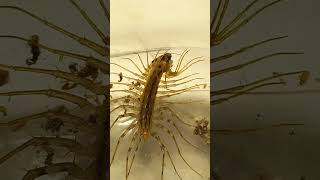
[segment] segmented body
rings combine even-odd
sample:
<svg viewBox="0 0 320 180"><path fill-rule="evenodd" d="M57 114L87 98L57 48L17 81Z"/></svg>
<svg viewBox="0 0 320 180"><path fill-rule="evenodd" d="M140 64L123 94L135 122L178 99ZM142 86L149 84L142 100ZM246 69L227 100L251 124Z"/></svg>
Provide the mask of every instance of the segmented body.
<svg viewBox="0 0 320 180"><path fill-rule="evenodd" d="M162 55L154 60L151 64L148 71L148 75L146 81L145 87L141 96L141 103L139 115L139 131L143 136L145 140L149 137L151 125L152 117L152 113L153 113L156 96L161 78L163 74L169 71L172 64L171 58L171 54L167 53L163 55Z"/></svg>

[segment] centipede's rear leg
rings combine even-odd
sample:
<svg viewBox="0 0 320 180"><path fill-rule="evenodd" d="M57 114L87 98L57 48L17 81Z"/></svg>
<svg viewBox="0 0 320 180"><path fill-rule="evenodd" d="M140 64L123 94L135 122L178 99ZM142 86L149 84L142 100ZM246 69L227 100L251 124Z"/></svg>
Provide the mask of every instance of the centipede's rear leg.
<svg viewBox="0 0 320 180"><path fill-rule="evenodd" d="M159 128L161 130L166 133L170 136L171 136L171 137L175 144L175 146L177 150L179 155L187 166L194 172L200 176L202 177L202 175L197 171L187 162L185 158L182 154L181 149L179 146L175 136L171 130L159 123L156 123L155 126Z"/></svg>
<svg viewBox="0 0 320 180"><path fill-rule="evenodd" d="M130 113L124 112L124 113L118 116L113 122L110 127L110 131L116 123L121 119L126 117L130 117L135 118L137 117L137 114L135 113ZM129 119L130 120L126 120L121 123L123 123L131 120Z"/></svg>
<svg viewBox="0 0 320 180"><path fill-rule="evenodd" d="M132 165L134 161L136 151L141 141L141 137L140 139L138 132L136 131L133 136L131 140L127 151L126 160L126 180L127 180L130 174L130 172ZM133 147L134 149L134 144L136 140L137 137L139 137L139 139L136 149L133 153L133 155L130 166L129 165L129 160Z"/></svg>
<svg viewBox="0 0 320 180"><path fill-rule="evenodd" d="M110 164L110 166L111 166L115 158L116 154L121 142L122 142L123 138L128 134L131 129L135 128L136 124L136 121L135 121L133 122L132 122L130 126L124 130L124 131L120 136L117 141L117 143L113 154L112 157Z"/></svg>
<svg viewBox="0 0 320 180"><path fill-rule="evenodd" d="M155 133L152 133L151 136L156 140L160 147L162 152L164 153L162 154L167 154L171 163L173 167L175 172L179 178L181 180L182 180L182 179L176 168L175 163L173 161L171 154L168 150L167 147L162 141L160 137L160 136ZM164 156L166 155L163 155L162 171L163 173L164 165ZM163 179L163 175L161 178Z"/></svg>
<svg viewBox="0 0 320 180"><path fill-rule="evenodd" d="M184 141L191 146L198 150L202 152L206 152L200 148L201 147L195 145L183 135L182 131L174 121L175 120L172 120L170 116L169 118L162 115L165 114L166 114L163 108L158 108L160 109L156 109L156 111L160 112L159 114L155 114L154 117L155 119L159 119L159 121L163 121L164 120L169 124L171 124L179 135L183 140ZM162 122L154 121L157 123L161 123ZM171 113L170 110L169 112Z"/></svg>

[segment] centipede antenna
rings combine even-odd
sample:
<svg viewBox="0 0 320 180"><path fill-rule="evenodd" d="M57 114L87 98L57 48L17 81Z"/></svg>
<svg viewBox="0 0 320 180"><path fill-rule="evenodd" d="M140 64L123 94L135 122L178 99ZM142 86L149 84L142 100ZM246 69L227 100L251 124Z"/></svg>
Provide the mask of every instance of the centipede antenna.
<svg viewBox="0 0 320 180"><path fill-rule="evenodd" d="M143 62L142 61L141 57L140 57L139 53L137 53L138 59L139 57L140 62L142 65L145 71L147 70ZM144 73L140 71L142 74ZM147 64L148 64L148 63L147 62Z"/></svg>
<svg viewBox="0 0 320 180"><path fill-rule="evenodd" d="M159 49L156 54L156 55L154 59L156 59L161 49Z"/></svg>
<svg viewBox="0 0 320 180"><path fill-rule="evenodd" d="M165 54L171 50L171 48L169 48L166 50L165 51L163 54Z"/></svg>
<svg viewBox="0 0 320 180"><path fill-rule="evenodd" d="M174 72L178 72L184 57L185 57L185 55L191 50L187 49L185 50L184 50L182 54L181 54L179 59L178 62L178 63Z"/></svg>

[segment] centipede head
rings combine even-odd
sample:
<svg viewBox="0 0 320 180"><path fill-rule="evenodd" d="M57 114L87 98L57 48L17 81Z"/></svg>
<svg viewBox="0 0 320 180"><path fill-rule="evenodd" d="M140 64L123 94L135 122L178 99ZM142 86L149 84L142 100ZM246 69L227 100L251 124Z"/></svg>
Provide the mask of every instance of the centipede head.
<svg viewBox="0 0 320 180"><path fill-rule="evenodd" d="M172 55L170 53L166 53L162 55L153 60L151 65L154 66L158 66L162 69L163 69L164 72L169 72L173 64L173 62L171 58L172 58Z"/></svg>

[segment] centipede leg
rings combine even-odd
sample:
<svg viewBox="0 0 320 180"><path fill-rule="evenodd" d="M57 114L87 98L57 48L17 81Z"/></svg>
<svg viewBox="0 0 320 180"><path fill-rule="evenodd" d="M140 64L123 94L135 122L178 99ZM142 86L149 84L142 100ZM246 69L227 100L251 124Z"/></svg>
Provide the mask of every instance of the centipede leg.
<svg viewBox="0 0 320 180"><path fill-rule="evenodd" d="M160 146L160 147L163 152L163 153L167 153L168 156L173 167L175 172L179 178L181 180L182 180L182 179L176 168L170 153L167 148L163 143L158 135L155 134L157 133L154 133L150 135L157 141Z"/></svg>
<svg viewBox="0 0 320 180"><path fill-rule="evenodd" d="M140 146L141 141L141 137L139 137L139 141L133 153L133 157L132 157L129 170L128 174L130 174L133 163L135 159L136 154Z"/></svg>
<svg viewBox="0 0 320 180"><path fill-rule="evenodd" d="M162 106L157 110L161 111L159 110L167 110L179 121L183 124L188 126L191 127L195 127L193 125L186 122L181 119L173 109L167 106Z"/></svg>
<svg viewBox="0 0 320 180"><path fill-rule="evenodd" d="M144 74L142 71L134 61L130 58L122 58L128 60L138 69L138 71L142 74ZM140 59L140 60L142 64L144 69L146 70L146 69L143 64L141 58ZM139 57L140 57L140 56L139 55Z"/></svg>
<svg viewBox="0 0 320 180"><path fill-rule="evenodd" d="M129 105L120 105L110 111L110 114L114 112L119 109L125 109L123 110L129 109L137 111L137 108L135 106Z"/></svg>
<svg viewBox="0 0 320 180"><path fill-rule="evenodd" d="M126 160L126 180L128 179L129 175L129 165L128 167L129 163L129 157L131 153L133 147L133 143L134 143L136 138L138 135L137 131L136 131L133 136L130 143L129 147L127 151Z"/></svg>
<svg viewBox="0 0 320 180"><path fill-rule="evenodd" d="M183 52L180 57L178 61L178 63L176 67L175 72L179 71L180 65L181 67L182 61L183 61L185 56L185 55L191 50L187 49L184 51Z"/></svg>
<svg viewBox="0 0 320 180"><path fill-rule="evenodd" d="M180 148L178 144L175 136L170 129L167 128L160 124L156 124L156 126L165 132L169 135L170 135L174 142L177 149L179 155L187 166L194 172L200 176L201 177L203 177L200 173L193 168L186 160L182 154Z"/></svg>
<svg viewBox="0 0 320 180"><path fill-rule="evenodd" d="M123 114L118 116L115 121L114 121L110 127L110 131L112 129L114 125L118 122L119 119L126 117L136 117L136 114L132 113L125 113Z"/></svg>
<svg viewBox="0 0 320 180"><path fill-rule="evenodd" d="M147 70L147 69L142 61L141 57L140 57L139 53L137 53L138 59L139 57L140 62L143 67L146 72ZM147 63L147 68L148 66L148 61ZM143 74L143 73L142 72L142 74Z"/></svg>
<svg viewBox="0 0 320 180"><path fill-rule="evenodd" d="M188 140L184 137L182 133L175 123L170 119L166 120L171 123L174 127L182 139L187 143L197 149L203 152L205 152L197 146L193 144Z"/></svg>
<svg viewBox="0 0 320 180"><path fill-rule="evenodd" d="M115 150L113 154L112 159L110 163L110 167L111 166L113 162L119 146L122 140L127 134L129 131L135 127L135 124L132 124L126 129L125 130L120 136L118 139L117 144L115 148Z"/></svg>
<svg viewBox="0 0 320 180"><path fill-rule="evenodd" d="M161 167L162 165L161 176L161 180L163 180L164 171L165 161L165 152L163 152L162 163Z"/></svg>

